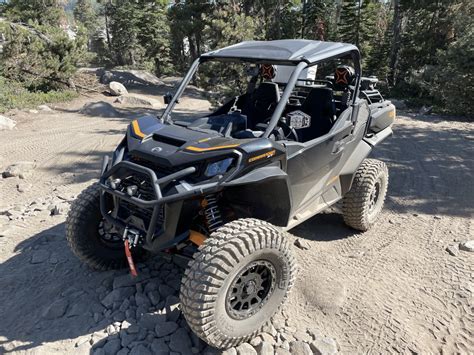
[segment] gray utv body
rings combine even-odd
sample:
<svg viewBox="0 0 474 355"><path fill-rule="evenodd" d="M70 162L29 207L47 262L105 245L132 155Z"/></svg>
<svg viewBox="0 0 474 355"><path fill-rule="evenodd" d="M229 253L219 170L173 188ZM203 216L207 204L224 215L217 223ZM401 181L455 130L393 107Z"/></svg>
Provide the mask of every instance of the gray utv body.
<svg viewBox="0 0 474 355"><path fill-rule="evenodd" d="M245 42L201 55L193 64L174 94L166 98L168 105L161 118L146 116L133 121L128 128L126 136L111 157L104 160L100 181L102 216L119 230L133 231L140 246L152 252L172 249L188 239L203 208L203 199L207 196L219 197L206 200L206 204L217 203L215 223L246 217L252 217L267 221L286 230L294 227L340 200L351 188L355 172L377 144L392 134L391 126L395 116L395 107L374 88L375 78L361 78L359 49L349 44L301 40L279 40L264 42L255 41ZM270 115L251 127L242 120L249 94L242 95L210 114L193 122L171 122L170 114L200 64L210 60L272 65L291 67L293 71L286 82L277 84L281 94ZM317 93L324 93L322 100L336 108L338 103L331 83L334 78L323 81L301 79L301 73L314 65L338 58L352 58L355 74L350 87L350 102L336 112L328 131L321 135L316 128L320 120L317 113L323 111L316 98L314 107L319 107L311 118L311 126L299 129L295 136L305 139L286 139L278 134L282 118L290 112L304 109L304 103L292 101L294 97L318 97ZM212 232L214 226L207 224L205 234Z"/></svg>

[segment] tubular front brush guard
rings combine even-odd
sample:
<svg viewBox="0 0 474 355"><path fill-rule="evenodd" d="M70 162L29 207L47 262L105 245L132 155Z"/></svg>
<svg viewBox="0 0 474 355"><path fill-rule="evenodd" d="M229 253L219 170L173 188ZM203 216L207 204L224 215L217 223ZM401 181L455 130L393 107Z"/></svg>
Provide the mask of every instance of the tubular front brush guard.
<svg viewBox="0 0 474 355"><path fill-rule="evenodd" d="M178 180L197 171L195 167L188 167L176 172L158 179L153 170L128 161L121 161L109 168L109 160L107 156L104 159L100 181L101 190L100 201L100 208L102 216L108 221L114 225L123 229L127 226L124 222L111 216L106 208L105 195L107 193L143 208L153 208L152 216L146 234L146 241L151 243L155 236L156 223L159 216L160 206L166 203L170 203L205 194L215 192L219 189L217 183L209 183L205 185L195 186L185 183L178 184L181 188L182 192L177 192L167 196L162 196L162 189L173 181ZM139 172L148 176L152 184L155 196L154 200L144 200L113 189L106 184L106 180L116 172L124 168L130 170ZM162 229L160 235L166 233Z"/></svg>

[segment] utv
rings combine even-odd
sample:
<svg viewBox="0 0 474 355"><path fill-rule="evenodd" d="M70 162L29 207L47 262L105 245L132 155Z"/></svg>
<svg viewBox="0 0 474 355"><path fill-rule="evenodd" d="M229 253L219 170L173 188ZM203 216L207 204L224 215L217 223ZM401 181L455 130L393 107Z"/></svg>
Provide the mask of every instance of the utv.
<svg viewBox="0 0 474 355"><path fill-rule="evenodd" d="M395 107L375 89L376 78L361 78L359 49L349 44L301 40L278 40L245 42L203 54L194 62L174 94L165 95L166 108L160 119L149 115L132 121L124 138L110 158L105 156L99 182L84 190L74 203L67 219L67 238L74 253L91 267L102 270L125 267L128 261L132 274L136 274L133 260L139 260L148 254L164 251L190 259L182 280L180 295L182 311L193 331L207 343L218 348L234 346L255 336L277 311L287 297L296 277L296 262L285 232L342 199L342 212L345 223L358 230L365 231L373 225L383 206L388 184L388 171L384 162L367 158L375 146L392 134L391 125L395 117ZM224 74L239 64L246 68L244 76L247 88L204 117L173 119L175 107L192 80L197 84L196 71L205 63L224 66Z"/></svg>

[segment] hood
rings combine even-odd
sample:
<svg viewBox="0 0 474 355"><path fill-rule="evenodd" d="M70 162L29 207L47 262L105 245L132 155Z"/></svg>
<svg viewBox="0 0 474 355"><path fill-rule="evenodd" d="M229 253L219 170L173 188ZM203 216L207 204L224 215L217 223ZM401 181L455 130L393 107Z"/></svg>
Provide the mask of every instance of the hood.
<svg viewBox="0 0 474 355"><path fill-rule="evenodd" d="M223 137L216 132L208 130L202 130L195 128L190 128L174 125L163 124L153 116L146 116L139 119L132 121L128 129L127 140L129 154L133 156L155 162L160 165L169 167L173 166L184 165L198 161L231 154L233 150L238 149L249 140L237 139L229 137Z"/></svg>

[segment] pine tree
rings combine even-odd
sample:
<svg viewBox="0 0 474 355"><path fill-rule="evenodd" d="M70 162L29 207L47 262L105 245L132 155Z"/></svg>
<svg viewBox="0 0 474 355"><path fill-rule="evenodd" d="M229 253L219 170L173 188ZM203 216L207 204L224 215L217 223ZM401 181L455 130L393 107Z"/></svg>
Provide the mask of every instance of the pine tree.
<svg viewBox="0 0 474 355"><path fill-rule="evenodd" d="M155 74L161 75L169 72L171 68L170 47L170 29L167 14L167 1L156 1L152 2L146 1L142 1L142 10L139 25L138 23L139 30L137 39L144 49L146 58L153 62Z"/></svg>
<svg viewBox="0 0 474 355"><path fill-rule="evenodd" d="M319 40L327 40L333 36L335 24L335 12L336 4L334 1L322 0L308 0L303 2L303 6L302 10L304 22L302 28L302 36L303 38Z"/></svg>
<svg viewBox="0 0 474 355"><path fill-rule="evenodd" d="M41 90L45 91L62 87L68 84L70 79L81 62L87 59L84 33L78 32L75 39L71 39L66 31L67 20L61 2L57 0L29 1L22 0L11 0L6 7L6 15L11 24L10 28L6 31L7 43L4 47L1 60L1 75L11 80L22 82L23 86L31 90Z"/></svg>
<svg viewBox="0 0 474 355"><path fill-rule="evenodd" d="M358 28L360 4L360 0L343 0L342 4L341 9L338 26L338 39L343 42L352 43L358 45L358 41L359 39L358 34L359 29Z"/></svg>
<svg viewBox="0 0 474 355"><path fill-rule="evenodd" d="M186 70L191 61L197 58L202 52L207 50L207 45L203 36L204 29L209 21L209 16L217 5L212 2L197 0L188 0L184 2L176 1L169 9L169 17L172 42L171 47L172 59L179 71Z"/></svg>
<svg viewBox="0 0 474 355"><path fill-rule="evenodd" d="M7 4L5 10L7 18L13 21L26 23L33 22L42 25L58 26L64 22L65 14L60 0L44 0L40 1L22 0L10 0Z"/></svg>
<svg viewBox="0 0 474 355"><path fill-rule="evenodd" d="M95 10L91 0L78 0L74 8L73 12L75 20L84 26L87 30L89 36L93 36L93 34L97 31L99 23L98 22L98 18L96 10Z"/></svg>
<svg viewBox="0 0 474 355"><path fill-rule="evenodd" d="M453 27L449 37L449 43L446 49L437 51L438 63L433 71L433 75L430 82L429 92L436 99L435 103L439 105L442 111L457 114L464 115L472 118L474 115L474 110L471 102L474 89L474 26L471 15L474 11L474 5L472 1L464 0L460 4L455 4L450 7L450 13L453 19Z"/></svg>

